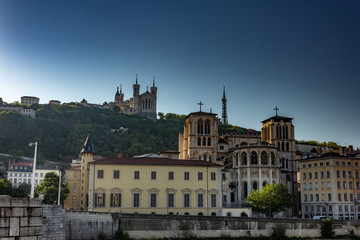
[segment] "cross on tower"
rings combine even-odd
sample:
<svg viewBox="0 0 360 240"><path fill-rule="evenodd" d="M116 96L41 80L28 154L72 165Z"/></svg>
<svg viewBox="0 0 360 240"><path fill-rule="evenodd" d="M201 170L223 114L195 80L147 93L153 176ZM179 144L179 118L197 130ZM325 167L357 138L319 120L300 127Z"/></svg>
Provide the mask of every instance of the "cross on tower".
<svg viewBox="0 0 360 240"><path fill-rule="evenodd" d="M278 113L278 109L279 110L277 106L273 109L276 111L276 116L278 116L277 111Z"/></svg>
<svg viewBox="0 0 360 240"><path fill-rule="evenodd" d="M201 101L197 104L200 106L200 113L201 111L201 106L204 105Z"/></svg>

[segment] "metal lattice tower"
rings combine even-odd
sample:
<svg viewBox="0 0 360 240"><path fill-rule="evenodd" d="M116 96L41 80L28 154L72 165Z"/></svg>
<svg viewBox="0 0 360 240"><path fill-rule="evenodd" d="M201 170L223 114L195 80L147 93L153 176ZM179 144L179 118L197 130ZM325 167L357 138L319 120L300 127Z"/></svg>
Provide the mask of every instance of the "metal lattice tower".
<svg viewBox="0 0 360 240"><path fill-rule="evenodd" d="M223 88L222 108L222 123L224 124L228 124L227 111L227 101L225 93L225 85Z"/></svg>

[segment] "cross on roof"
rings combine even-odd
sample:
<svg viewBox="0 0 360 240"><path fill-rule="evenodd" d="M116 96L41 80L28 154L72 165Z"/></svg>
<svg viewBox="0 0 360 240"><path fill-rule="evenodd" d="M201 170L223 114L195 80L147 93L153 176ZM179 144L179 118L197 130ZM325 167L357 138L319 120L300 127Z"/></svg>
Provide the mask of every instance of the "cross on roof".
<svg viewBox="0 0 360 240"><path fill-rule="evenodd" d="M278 116L277 111L278 113L279 108L277 106L273 109L276 111L276 116Z"/></svg>
<svg viewBox="0 0 360 240"><path fill-rule="evenodd" d="M204 105L201 101L197 104L200 106L200 113L201 111L201 106Z"/></svg>

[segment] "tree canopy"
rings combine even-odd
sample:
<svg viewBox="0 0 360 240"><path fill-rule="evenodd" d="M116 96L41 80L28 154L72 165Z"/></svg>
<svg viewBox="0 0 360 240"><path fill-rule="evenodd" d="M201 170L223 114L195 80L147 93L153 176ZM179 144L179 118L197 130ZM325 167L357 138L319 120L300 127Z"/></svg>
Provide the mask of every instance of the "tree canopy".
<svg viewBox="0 0 360 240"><path fill-rule="evenodd" d="M34 194L37 199L39 196L39 194L43 194L44 196L43 202L49 204L53 204L51 203L57 202L58 198L59 184L59 177L56 173L52 172L46 173L43 182L35 187L35 192ZM63 178L62 176L61 183L60 198L60 202L62 205L64 201L69 193L69 191L68 186L67 188L68 183L65 183Z"/></svg>
<svg viewBox="0 0 360 240"><path fill-rule="evenodd" d="M253 211L264 214L268 217L272 217L275 214L285 210L293 206L292 195L284 185L278 185L274 183L272 184L268 184L260 189L262 190L255 190L247 196L246 200L251 206Z"/></svg>
<svg viewBox="0 0 360 240"><path fill-rule="evenodd" d="M14 188L10 180L2 179L0 181L0 195L8 195L12 197L28 197L30 192L30 185L25 183L21 184L18 188Z"/></svg>

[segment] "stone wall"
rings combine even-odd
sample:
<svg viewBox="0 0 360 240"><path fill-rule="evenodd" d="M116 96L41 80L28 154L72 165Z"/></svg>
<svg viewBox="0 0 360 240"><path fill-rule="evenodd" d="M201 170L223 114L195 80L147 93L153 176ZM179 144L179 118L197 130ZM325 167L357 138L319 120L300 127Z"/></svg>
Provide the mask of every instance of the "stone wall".
<svg viewBox="0 0 360 240"><path fill-rule="evenodd" d="M42 237L42 231L41 227L42 223L41 201L39 199L17 198L12 198L8 196L0 196L0 240L40 240Z"/></svg>
<svg viewBox="0 0 360 240"><path fill-rule="evenodd" d="M44 205L43 203L42 208L42 239L45 240L64 240L65 238L64 222L65 220L65 211L62 207L61 205Z"/></svg>
<svg viewBox="0 0 360 240"><path fill-rule="evenodd" d="M257 218L221 217L193 216L161 215L128 214L110 213L101 213L81 211L66 211L65 227L66 239L87 239L96 238L100 231L104 232L109 240L119 228L129 233L131 237L138 239L167 238L189 238L194 236L199 237L231 237L254 236L270 236L272 232L272 228L282 224L285 227L287 236L302 237L321 237L320 233L321 221L308 219L285 219L275 218L271 219ZM354 230L356 234L360 234L360 230L355 226L351 226L350 221L335 221L334 224L336 235L347 235L350 229Z"/></svg>
<svg viewBox="0 0 360 240"><path fill-rule="evenodd" d="M104 213L97 212L75 211L66 211L65 216L65 229L66 239L68 240L93 239L91 238L97 239L98 233L102 232L106 235L108 239L112 239L113 235L118 229L118 218L116 214Z"/></svg>

